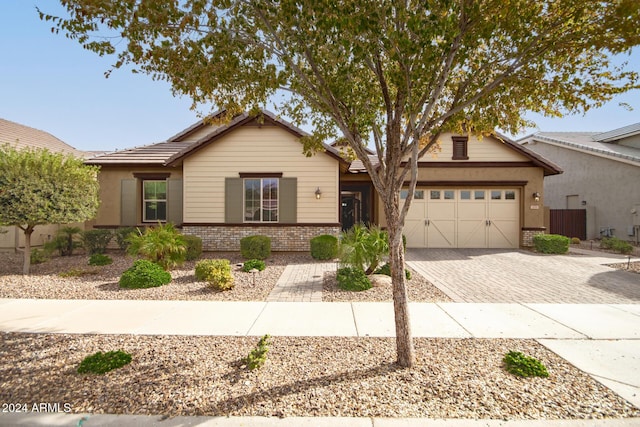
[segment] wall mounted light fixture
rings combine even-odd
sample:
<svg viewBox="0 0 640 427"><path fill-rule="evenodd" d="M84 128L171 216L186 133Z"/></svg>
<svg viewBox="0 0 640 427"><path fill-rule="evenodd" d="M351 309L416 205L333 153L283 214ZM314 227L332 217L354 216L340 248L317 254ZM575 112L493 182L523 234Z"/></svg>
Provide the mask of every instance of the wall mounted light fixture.
<svg viewBox="0 0 640 427"><path fill-rule="evenodd" d="M321 191L319 187L318 187L315 192L315 195L316 199L320 199L321 197L322 192Z"/></svg>
<svg viewBox="0 0 640 427"><path fill-rule="evenodd" d="M538 192L534 192L533 194L533 198L535 202L539 202L540 200L540 193Z"/></svg>

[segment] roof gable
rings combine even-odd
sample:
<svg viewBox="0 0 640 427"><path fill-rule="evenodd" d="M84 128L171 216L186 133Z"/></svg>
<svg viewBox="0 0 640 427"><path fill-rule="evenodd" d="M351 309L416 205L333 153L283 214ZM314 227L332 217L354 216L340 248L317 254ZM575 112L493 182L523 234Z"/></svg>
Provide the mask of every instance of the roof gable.
<svg viewBox="0 0 640 427"><path fill-rule="evenodd" d="M189 140L189 137L205 129L204 136L192 142L187 146L167 159L166 165L173 166L179 164L184 158L193 154L241 126L274 126L279 127L299 138L309 136L309 134L290 123L280 118L268 111L263 110L257 115L253 115L245 112L232 118L230 122L222 125L213 125L206 123L212 119L202 120L174 136L170 141L184 141ZM345 161L340 155L336 148L324 144L325 149L324 153L332 157L341 162ZM212 118L214 119L220 117L225 111L217 113ZM206 131L208 126L211 131Z"/></svg>

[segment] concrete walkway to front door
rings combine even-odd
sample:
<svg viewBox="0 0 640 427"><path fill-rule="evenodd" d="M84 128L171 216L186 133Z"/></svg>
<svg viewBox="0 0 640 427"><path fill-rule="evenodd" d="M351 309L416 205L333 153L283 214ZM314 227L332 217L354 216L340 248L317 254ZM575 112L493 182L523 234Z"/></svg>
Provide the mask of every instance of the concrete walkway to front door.
<svg viewBox="0 0 640 427"><path fill-rule="evenodd" d="M640 274L608 268L605 264L626 262L628 257L587 251L565 255L546 255L520 250L480 249L408 249L406 258L407 264L457 302L490 303L572 303L629 304L640 303Z"/></svg>

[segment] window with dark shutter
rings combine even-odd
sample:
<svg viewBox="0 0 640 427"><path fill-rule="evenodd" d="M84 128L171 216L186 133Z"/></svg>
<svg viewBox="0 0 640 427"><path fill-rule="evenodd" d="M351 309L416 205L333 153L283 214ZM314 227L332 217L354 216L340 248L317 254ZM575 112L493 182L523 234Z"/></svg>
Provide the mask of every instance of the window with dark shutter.
<svg viewBox="0 0 640 427"><path fill-rule="evenodd" d="M453 146L453 155L452 160L468 160L469 158L467 152L468 136L452 136Z"/></svg>

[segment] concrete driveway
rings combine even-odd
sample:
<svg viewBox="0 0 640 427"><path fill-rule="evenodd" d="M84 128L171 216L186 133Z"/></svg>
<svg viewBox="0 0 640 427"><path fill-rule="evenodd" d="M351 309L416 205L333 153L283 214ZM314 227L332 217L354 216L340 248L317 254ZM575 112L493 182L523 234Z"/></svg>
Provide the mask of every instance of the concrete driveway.
<svg viewBox="0 0 640 427"><path fill-rule="evenodd" d="M613 269L603 264L627 261L626 257L590 252L567 255L545 255L519 250L465 249L407 249L407 264L457 302L490 303L578 303L621 304L640 303L640 274Z"/></svg>

